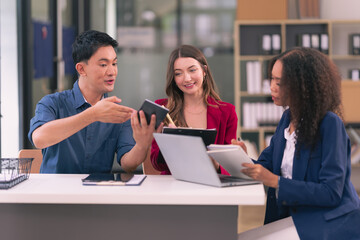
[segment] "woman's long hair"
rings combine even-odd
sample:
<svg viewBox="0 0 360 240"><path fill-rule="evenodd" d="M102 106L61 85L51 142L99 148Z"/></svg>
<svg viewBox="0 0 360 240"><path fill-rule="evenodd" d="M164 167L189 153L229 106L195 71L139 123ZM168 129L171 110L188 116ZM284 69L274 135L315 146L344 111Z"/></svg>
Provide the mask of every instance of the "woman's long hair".
<svg viewBox="0 0 360 240"><path fill-rule="evenodd" d="M220 97L218 93L217 87L211 73L210 68L205 57L201 51L195 47L190 45L183 45L172 51L169 58L166 77L166 93L168 97L168 101L167 106L170 115L177 127L178 126L187 127L187 124L185 120L183 111L184 109L184 95L182 91L177 87L174 77L175 77L174 65L175 61L179 58L185 58L189 57L194 59L198 61L201 67L205 74L202 86L203 88L203 100L206 105L209 105L208 101L208 97L212 97L216 102L221 101ZM167 120L164 122L168 123Z"/></svg>
<svg viewBox="0 0 360 240"><path fill-rule="evenodd" d="M297 138L297 142L307 146L314 146L318 137L320 123L327 112L332 111L342 118L341 87L341 77L335 64L324 54L314 49L309 48L297 47L284 52L270 61L269 68L269 76L271 76L272 69L276 61L282 62L282 74L280 82L280 89L283 94L283 101L289 105L291 120L295 125L295 130Z"/></svg>

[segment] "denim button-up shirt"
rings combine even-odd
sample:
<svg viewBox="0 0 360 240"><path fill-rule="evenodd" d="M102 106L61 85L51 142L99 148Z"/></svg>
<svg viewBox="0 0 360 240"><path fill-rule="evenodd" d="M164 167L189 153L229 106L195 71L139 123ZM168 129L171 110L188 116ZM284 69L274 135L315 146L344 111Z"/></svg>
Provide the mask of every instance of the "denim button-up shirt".
<svg viewBox="0 0 360 240"><path fill-rule="evenodd" d="M114 161L115 153L117 153L117 160L119 163L122 156L133 148L135 144L133 137L130 120L120 124L94 122L68 138L52 146L46 148L42 150L43 156L43 160L40 171L42 173L91 173L110 172ZM31 119L28 137L33 145L32 134L34 130L44 124L53 120L65 118L75 115L92 106L86 102L79 88L78 81L74 83L73 89L48 95L42 98L36 106L35 116ZM103 97L107 97L106 93Z"/></svg>

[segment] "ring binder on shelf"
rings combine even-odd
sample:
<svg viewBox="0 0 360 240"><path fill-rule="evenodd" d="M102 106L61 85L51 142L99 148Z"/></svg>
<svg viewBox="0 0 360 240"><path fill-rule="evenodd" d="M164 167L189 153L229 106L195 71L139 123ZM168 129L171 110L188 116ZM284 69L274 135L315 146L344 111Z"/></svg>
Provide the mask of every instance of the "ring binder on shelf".
<svg viewBox="0 0 360 240"><path fill-rule="evenodd" d="M329 41L328 34L321 34L320 37L320 51L324 53L324 54L328 54L329 52Z"/></svg>
<svg viewBox="0 0 360 240"><path fill-rule="evenodd" d="M311 38L310 34L300 34L298 38L299 40L298 46L307 47L311 47Z"/></svg>
<svg viewBox="0 0 360 240"><path fill-rule="evenodd" d="M350 34L349 37L349 54L354 55L360 55L360 34Z"/></svg>
<svg viewBox="0 0 360 240"><path fill-rule="evenodd" d="M349 72L349 78L353 81L359 81L360 79L360 69L351 69Z"/></svg>
<svg viewBox="0 0 360 240"><path fill-rule="evenodd" d="M281 52L281 39L280 34L272 34L272 54L275 55L280 54Z"/></svg>
<svg viewBox="0 0 360 240"><path fill-rule="evenodd" d="M315 49L320 50L320 45L319 34L318 34L314 33L316 34L311 34L311 47Z"/></svg>
<svg viewBox="0 0 360 240"><path fill-rule="evenodd" d="M264 34L262 37L262 54L265 55L271 55L271 48L272 44L271 42L272 38L271 40L271 35L269 34Z"/></svg>

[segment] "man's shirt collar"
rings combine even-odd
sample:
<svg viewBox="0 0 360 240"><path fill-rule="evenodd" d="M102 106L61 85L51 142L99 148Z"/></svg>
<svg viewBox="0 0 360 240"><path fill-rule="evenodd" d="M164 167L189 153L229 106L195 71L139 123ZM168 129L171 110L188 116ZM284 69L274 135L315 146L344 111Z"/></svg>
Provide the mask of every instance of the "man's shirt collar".
<svg viewBox="0 0 360 240"><path fill-rule="evenodd" d="M81 107L82 106L87 102L85 98L81 92L80 88L79 87L79 83L78 85L79 80L77 80L74 84L73 86L74 98L75 99L74 106L76 109ZM108 97L108 95L109 94L105 93L102 98L102 99Z"/></svg>

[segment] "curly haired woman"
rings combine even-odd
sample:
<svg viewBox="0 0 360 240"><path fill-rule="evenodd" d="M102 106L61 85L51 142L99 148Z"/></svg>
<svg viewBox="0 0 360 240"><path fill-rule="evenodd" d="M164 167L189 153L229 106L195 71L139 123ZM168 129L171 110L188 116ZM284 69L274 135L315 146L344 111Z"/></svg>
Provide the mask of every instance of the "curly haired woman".
<svg viewBox="0 0 360 240"><path fill-rule="evenodd" d="M341 78L334 63L325 55L316 50L308 48L293 48L272 59L269 65L269 73L271 77L271 93L274 103L279 106L287 107L278 125L269 147L264 150L255 164L244 164L245 168L243 172L254 179L262 181L268 188L265 224L270 223L259 228L240 234L239 238L244 238L250 234L254 234L258 237L260 233L270 235L286 233L287 239L360 239L360 200L350 180L351 166L351 150L350 141L345 129L342 119L341 88Z"/></svg>

